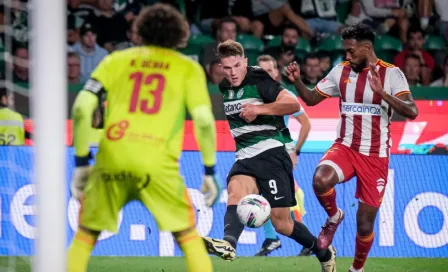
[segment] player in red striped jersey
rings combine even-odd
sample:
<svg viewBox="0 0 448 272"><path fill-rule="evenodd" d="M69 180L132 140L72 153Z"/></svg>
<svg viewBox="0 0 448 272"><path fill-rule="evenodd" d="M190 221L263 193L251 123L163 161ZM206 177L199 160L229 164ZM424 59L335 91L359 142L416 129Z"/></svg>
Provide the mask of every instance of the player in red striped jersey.
<svg viewBox="0 0 448 272"><path fill-rule="evenodd" d="M394 111L405 117L412 119L417 118L418 112L409 89L406 78L400 69L377 58L374 51L374 45L375 35L372 29L366 25L358 24L347 28L343 31L342 36L347 61L341 63L332 69L330 73L318 83L313 90L308 89L300 79L300 72L296 63L290 64L287 69L287 73L290 80L295 82L295 86L302 100L309 106L314 106L329 97L339 97L341 118L338 127L338 135L335 142L322 158L315 172L313 179L313 188L318 200L328 214L328 218L318 237L318 248L326 248L331 244L337 228L344 218L344 212L337 207L334 186L339 183L347 181L356 175L357 179L356 197L360 201L357 213L357 230L354 262L349 271L362 271L369 251L373 243L374 233L374 222L384 194L388 176L389 152L391 143L389 126L391 117Z"/></svg>

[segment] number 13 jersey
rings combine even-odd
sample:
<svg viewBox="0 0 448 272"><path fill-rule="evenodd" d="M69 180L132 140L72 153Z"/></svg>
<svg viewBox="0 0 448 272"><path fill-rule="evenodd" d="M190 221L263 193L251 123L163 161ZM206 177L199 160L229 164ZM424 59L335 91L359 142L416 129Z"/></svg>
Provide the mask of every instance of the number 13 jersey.
<svg viewBox="0 0 448 272"><path fill-rule="evenodd" d="M173 50L154 46L144 46L115 52L105 58L92 73L89 80L85 83L84 89L97 95L103 101L105 95L107 100L107 113L105 119L103 136L100 142L97 159L101 158L109 161L111 165L142 167L155 164L159 167L177 168L183 142L184 123L186 115L186 108L190 112L201 106L211 106L210 100L207 89L205 75L200 65L189 58Z"/></svg>

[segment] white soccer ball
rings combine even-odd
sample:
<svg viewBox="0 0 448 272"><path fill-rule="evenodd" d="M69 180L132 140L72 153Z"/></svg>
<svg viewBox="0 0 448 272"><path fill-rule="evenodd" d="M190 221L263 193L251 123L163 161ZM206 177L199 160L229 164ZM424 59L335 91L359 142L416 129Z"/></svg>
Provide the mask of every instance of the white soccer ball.
<svg viewBox="0 0 448 272"><path fill-rule="evenodd" d="M270 218L271 208L269 202L263 197L260 195L252 194L244 197L239 203L237 207L237 212L240 222L244 225L250 228L256 228L260 227L266 223Z"/></svg>

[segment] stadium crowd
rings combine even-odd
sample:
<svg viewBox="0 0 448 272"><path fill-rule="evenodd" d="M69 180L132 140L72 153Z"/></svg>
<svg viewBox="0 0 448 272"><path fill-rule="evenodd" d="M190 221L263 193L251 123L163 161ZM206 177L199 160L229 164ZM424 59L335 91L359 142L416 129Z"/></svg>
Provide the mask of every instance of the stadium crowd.
<svg viewBox="0 0 448 272"><path fill-rule="evenodd" d="M286 65L293 61L301 63L304 83L313 85L323 78L331 67L345 58L339 34L345 26L363 22L373 27L379 36L374 44L378 57L401 68L405 74L411 86L448 86L448 62L446 44L448 40L448 0L314 0L310 1L298 0L132 0L67 0L67 43L68 83L73 84L82 84L88 79L91 72L106 55L116 50L122 50L139 44L139 39L133 28L133 21L144 6L160 2L170 3L176 7L187 17L190 24L191 37L186 47L179 50L197 60L204 66L210 84L217 84L223 77L221 69L217 63L215 51L218 43L230 39L238 40L245 48L250 64L254 65L259 55L267 54L276 58L282 81L288 82L285 72ZM27 0L12 0L11 16L5 16L6 6L0 5L0 51L4 51L6 46L5 25L6 17L10 18L9 24L12 28L12 51L14 56L12 80L23 84L29 81L28 64L29 24ZM1 62L0 80L5 78L5 62Z"/></svg>

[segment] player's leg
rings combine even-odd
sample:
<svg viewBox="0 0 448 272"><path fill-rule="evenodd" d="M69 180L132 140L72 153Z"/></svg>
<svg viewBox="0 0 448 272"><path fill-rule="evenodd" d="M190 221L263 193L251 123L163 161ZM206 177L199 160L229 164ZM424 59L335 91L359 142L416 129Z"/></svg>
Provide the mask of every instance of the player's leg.
<svg viewBox="0 0 448 272"><path fill-rule="evenodd" d="M100 234L100 231L95 231L79 226L77 231L69 247L68 252L68 262L67 266L68 268L68 272L83 272L87 270L88 261L89 261L91 253L95 245Z"/></svg>
<svg viewBox="0 0 448 272"><path fill-rule="evenodd" d="M359 205L357 213L357 230L355 248L355 255L352 267L349 270L358 272L362 271L368 255L374 240L374 223L386 189L388 174L388 159L386 158L368 157L361 154L356 154L354 161L354 165L357 173L357 181L356 196L359 200Z"/></svg>
<svg viewBox="0 0 448 272"><path fill-rule="evenodd" d="M297 202L295 196L293 169L292 162L285 149L277 149L270 154L269 160L265 160L261 166L264 170L257 178L261 193L269 202L271 206L271 220L277 232L292 239L303 246L312 250L316 255L322 265L322 271L334 271L335 267L335 254L332 249L319 249L317 246L317 238L313 236L306 226L302 223L292 220L291 216L290 207L296 206Z"/></svg>
<svg viewBox="0 0 448 272"><path fill-rule="evenodd" d="M189 196L184 182L177 172L173 171L172 173L157 174L153 174L149 183L146 187L140 188L137 194L140 200L150 211L158 224L159 230L172 232L179 246L184 254L187 265L187 271L192 272L211 272L213 269L210 257L208 255L201 237L198 234L196 230L196 223L195 210Z"/></svg>
<svg viewBox="0 0 448 272"><path fill-rule="evenodd" d="M380 208L370 206L367 204L359 202L356 219L357 219L357 231L355 243L355 255L353 263L349 271L358 272L362 271L369 252L372 246L374 239L374 224L377 213Z"/></svg>
<svg viewBox="0 0 448 272"><path fill-rule="evenodd" d="M328 217L318 237L318 248L326 248L331 244L337 228L344 218L344 212L336 206L336 192L334 188L336 184L350 179L354 174L354 169L348 158L349 153L348 148L340 144L334 144L326 153L321 160L313 176L313 189L318 200L327 213Z"/></svg>
<svg viewBox="0 0 448 272"><path fill-rule="evenodd" d="M68 272L82 272L86 271L90 257L92 251L102 230L106 230L113 232L117 232L118 214L121 208L127 203L128 199L129 185L124 182L116 182L112 180L104 180L105 174L113 177L113 172L107 173L103 171L99 171L100 167L94 166L93 170L85 189L83 198L81 202L81 207L79 217L79 225L68 251Z"/></svg>
<svg viewBox="0 0 448 272"><path fill-rule="evenodd" d="M245 162L237 161L231 169L227 178L228 182L227 188L228 194L227 208L224 219L224 237L222 240L208 237L204 237L204 241L208 252L227 260L233 260L237 257L235 252L238 240L241 234L244 229L244 225L239 220L237 213L237 206L241 199L247 195L252 194L258 194L258 188L254 177L240 173L248 173L247 164L251 164L250 159L246 159Z"/></svg>
<svg viewBox="0 0 448 272"><path fill-rule="evenodd" d="M317 238L313 235L311 233L307 227L302 223L292 220L289 209L288 207L277 207L271 209L271 219L275 228L277 232L286 236L292 239L304 247L310 249L316 256L321 264L322 268L322 272L330 272L335 271L336 267L335 257L336 253L332 246L326 249L319 249L317 246Z"/></svg>

